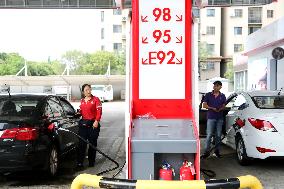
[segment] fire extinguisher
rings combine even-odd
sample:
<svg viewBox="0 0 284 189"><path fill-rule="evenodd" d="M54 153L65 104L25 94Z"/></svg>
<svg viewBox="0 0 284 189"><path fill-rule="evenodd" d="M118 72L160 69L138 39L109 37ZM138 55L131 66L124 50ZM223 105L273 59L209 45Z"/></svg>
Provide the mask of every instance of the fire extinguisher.
<svg viewBox="0 0 284 189"><path fill-rule="evenodd" d="M161 167L159 171L159 180L173 180L173 176L175 175L174 169L171 166L171 165L165 162Z"/></svg>
<svg viewBox="0 0 284 189"><path fill-rule="evenodd" d="M191 162L189 162L186 160L184 160L182 167L180 169L180 180L194 180L194 175L196 174L195 171L194 167Z"/></svg>

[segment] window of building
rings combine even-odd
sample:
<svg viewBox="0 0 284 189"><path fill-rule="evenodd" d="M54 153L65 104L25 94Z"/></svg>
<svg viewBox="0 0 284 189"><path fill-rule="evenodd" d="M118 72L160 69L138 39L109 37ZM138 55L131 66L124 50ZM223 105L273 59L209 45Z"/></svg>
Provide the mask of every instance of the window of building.
<svg viewBox="0 0 284 189"><path fill-rule="evenodd" d="M242 27L234 27L234 35L242 35Z"/></svg>
<svg viewBox="0 0 284 189"><path fill-rule="evenodd" d="M246 71L235 72L235 86L234 90L237 91L243 91L247 90L247 81L248 77L247 74L247 70L244 70Z"/></svg>
<svg viewBox="0 0 284 189"><path fill-rule="evenodd" d="M105 50L105 46L103 45L101 45L101 51L104 51Z"/></svg>
<svg viewBox="0 0 284 189"><path fill-rule="evenodd" d="M241 9L234 9L234 17L242 17L243 14L243 10Z"/></svg>
<svg viewBox="0 0 284 189"><path fill-rule="evenodd" d="M213 70L214 68L214 64L215 66L214 62L207 62L207 69L209 70Z"/></svg>
<svg viewBox="0 0 284 189"><path fill-rule="evenodd" d="M122 43L114 43L113 46L114 51L121 51L122 49Z"/></svg>
<svg viewBox="0 0 284 189"><path fill-rule="evenodd" d="M253 33L258 30L261 29L261 26L249 26L249 34Z"/></svg>
<svg viewBox="0 0 284 189"><path fill-rule="evenodd" d="M215 9L207 9L207 17L215 17Z"/></svg>
<svg viewBox="0 0 284 189"><path fill-rule="evenodd" d="M241 52L243 49L243 45L241 44L234 44L234 52Z"/></svg>
<svg viewBox="0 0 284 189"><path fill-rule="evenodd" d="M249 7L248 12L248 23L262 23L262 7Z"/></svg>
<svg viewBox="0 0 284 189"><path fill-rule="evenodd" d="M207 49L207 50L210 55L214 54L215 50L215 44L208 44L206 45Z"/></svg>
<svg viewBox="0 0 284 189"><path fill-rule="evenodd" d="M113 25L113 33L122 33L122 25Z"/></svg>
<svg viewBox="0 0 284 189"><path fill-rule="evenodd" d="M113 11L113 15L122 15L121 9L114 9Z"/></svg>
<svg viewBox="0 0 284 189"><path fill-rule="evenodd" d="M267 10L267 18L273 18L273 10Z"/></svg>
<svg viewBox="0 0 284 189"><path fill-rule="evenodd" d="M101 22L104 22L104 11L101 11Z"/></svg>
<svg viewBox="0 0 284 189"><path fill-rule="evenodd" d="M209 35L215 35L215 27L213 26L207 26L206 34Z"/></svg>
<svg viewBox="0 0 284 189"><path fill-rule="evenodd" d="M214 70L215 66L214 62L202 62L201 65L201 69L204 70Z"/></svg>
<svg viewBox="0 0 284 189"><path fill-rule="evenodd" d="M192 12L195 18L200 18L200 9L198 8L194 8L193 6L192 11Z"/></svg>
<svg viewBox="0 0 284 189"><path fill-rule="evenodd" d="M104 39L104 28L101 28L101 39Z"/></svg>

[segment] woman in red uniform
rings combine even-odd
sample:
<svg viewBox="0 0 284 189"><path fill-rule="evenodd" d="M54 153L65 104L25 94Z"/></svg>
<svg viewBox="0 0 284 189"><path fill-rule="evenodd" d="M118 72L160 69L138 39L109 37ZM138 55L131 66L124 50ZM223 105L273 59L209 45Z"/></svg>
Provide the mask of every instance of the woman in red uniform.
<svg viewBox="0 0 284 189"><path fill-rule="evenodd" d="M91 94L91 86L88 84L84 84L82 87L82 92L84 96L81 100L80 108L80 112L82 116L82 118L79 122L79 135L90 142L92 144L96 147L97 145L97 140L99 135L100 129L100 121L102 113L102 106L100 100L96 97ZM82 168L85 157L86 148L87 144L84 141L80 140L79 143L78 155L77 164L78 168ZM88 152L89 167L93 167L95 164L96 154L96 150L92 149L94 148L89 147Z"/></svg>

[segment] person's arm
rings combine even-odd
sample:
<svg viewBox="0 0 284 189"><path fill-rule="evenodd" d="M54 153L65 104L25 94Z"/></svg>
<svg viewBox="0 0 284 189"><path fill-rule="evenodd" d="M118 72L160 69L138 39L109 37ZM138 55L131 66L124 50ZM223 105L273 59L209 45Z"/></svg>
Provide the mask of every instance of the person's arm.
<svg viewBox="0 0 284 189"><path fill-rule="evenodd" d="M205 109L216 111L217 109L213 107L210 107L208 104L209 99L208 95L210 94L207 93L204 98L203 107L203 108L207 108Z"/></svg>
<svg viewBox="0 0 284 189"><path fill-rule="evenodd" d="M224 94L222 98L223 103L219 109L218 107L218 111L223 111L225 109L226 103L225 105L226 102L226 98Z"/></svg>
<svg viewBox="0 0 284 189"><path fill-rule="evenodd" d="M203 107L209 110L217 111L217 109L213 107L211 107L206 103L208 102L204 102L203 105Z"/></svg>
<svg viewBox="0 0 284 189"><path fill-rule="evenodd" d="M95 98L96 113L96 116L95 121L93 125L94 128L97 128L101 118L102 114L102 105L99 99L97 98Z"/></svg>

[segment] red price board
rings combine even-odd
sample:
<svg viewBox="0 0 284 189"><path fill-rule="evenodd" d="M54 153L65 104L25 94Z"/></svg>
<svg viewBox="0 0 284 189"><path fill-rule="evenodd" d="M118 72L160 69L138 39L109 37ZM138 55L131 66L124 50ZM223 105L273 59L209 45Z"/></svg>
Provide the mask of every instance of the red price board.
<svg viewBox="0 0 284 189"><path fill-rule="evenodd" d="M137 58L139 63L139 99L185 99L186 71L185 72L186 64L186 56L190 56L190 54L186 54L186 45L192 45L190 44L186 44L186 32L186 28L192 29L190 27L186 27L185 14L186 0L156 0L152 1L146 0L139 0L138 5L138 19L139 30L138 39L139 49Z"/></svg>

